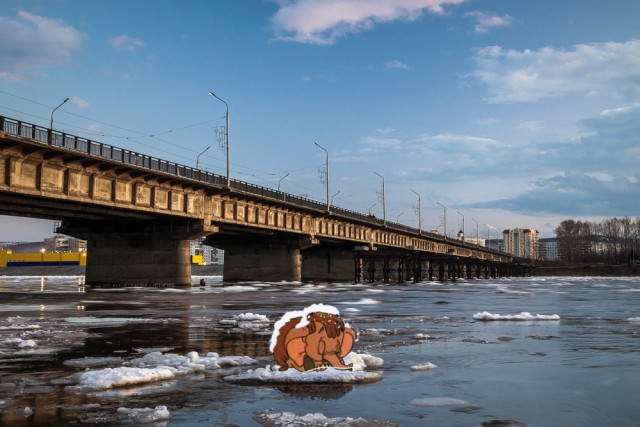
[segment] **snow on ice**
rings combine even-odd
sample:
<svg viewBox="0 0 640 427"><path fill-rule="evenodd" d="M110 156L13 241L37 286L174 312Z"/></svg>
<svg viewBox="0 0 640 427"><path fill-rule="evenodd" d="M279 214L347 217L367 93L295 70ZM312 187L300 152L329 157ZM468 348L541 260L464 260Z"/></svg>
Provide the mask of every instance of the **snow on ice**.
<svg viewBox="0 0 640 427"><path fill-rule="evenodd" d="M164 405L160 405L153 408L130 408L122 407L118 408L118 413L123 414L137 423L144 424L153 423L170 419L170 411Z"/></svg>
<svg viewBox="0 0 640 427"><path fill-rule="evenodd" d="M365 426L388 427L397 426L397 424L388 421L370 420L366 420L362 418L339 417L333 418L329 418L321 413L309 413L305 415L299 416L291 412L276 412L272 409L257 415L254 418L263 425L276 426L301 427L361 427Z"/></svg>
<svg viewBox="0 0 640 427"><path fill-rule="evenodd" d="M209 370L214 370L224 367L251 365L257 363L255 359L244 356L233 356L221 357L216 353L209 353L205 356L200 356L197 352L193 351L184 356L172 353L164 354L157 352L146 353L143 357L128 361L126 366L85 371L79 374L78 386L93 389L103 389L154 382L172 379L178 376Z"/></svg>
<svg viewBox="0 0 640 427"><path fill-rule="evenodd" d="M322 370L301 372L291 369L284 371L280 371L277 365L249 370L243 373L224 377L224 380L233 383L252 385L255 384L335 384L358 383L367 383L376 382L382 379L382 374L378 372L365 371L366 368L380 368L383 364L383 359L371 355L355 353L351 352L344 359L345 363L353 363L352 370L344 370L331 367Z"/></svg>
<svg viewBox="0 0 640 427"><path fill-rule="evenodd" d="M493 321L519 321L542 320L554 320L552 321L560 320L560 316L556 314L550 315L545 315L539 314L533 315L528 312L521 312L520 314L512 315L507 315L495 314L486 311L482 312L479 312L473 315L474 320Z"/></svg>
<svg viewBox="0 0 640 427"><path fill-rule="evenodd" d="M428 363L416 365L411 366L410 370L413 371L427 371L432 370L437 368L438 366L430 362L428 362Z"/></svg>

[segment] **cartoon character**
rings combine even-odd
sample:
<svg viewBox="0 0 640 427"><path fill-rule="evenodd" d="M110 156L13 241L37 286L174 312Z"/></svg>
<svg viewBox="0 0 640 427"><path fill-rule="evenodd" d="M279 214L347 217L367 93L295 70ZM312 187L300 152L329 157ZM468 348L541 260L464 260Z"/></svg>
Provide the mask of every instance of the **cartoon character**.
<svg viewBox="0 0 640 427"><path fill-rule="evenodd" d="M282 372L292 367L302 372L330 367L341 369L351 369L352 364L345 364L343 358L350 352L357 337L356 331L344 323L335 307L321 304L315 304L302 311L287 312L280 321L276 322L271 340L271 350Z"/></svg>

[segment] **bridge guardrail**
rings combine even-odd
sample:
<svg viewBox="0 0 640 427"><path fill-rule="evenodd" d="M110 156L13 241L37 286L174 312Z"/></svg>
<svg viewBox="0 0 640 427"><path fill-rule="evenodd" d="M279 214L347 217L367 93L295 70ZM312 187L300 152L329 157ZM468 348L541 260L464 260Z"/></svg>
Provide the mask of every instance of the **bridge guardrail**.
<svg viewBox="0 0 640 427"><path fill-rule="evenodd" d="M22 121L0 116L0 130L12 135L30 139L45 145L50 145L77 152L163 173L214 185L226 186L226 177L165 160L58 131ZM242 181L230 179L230 185L233 189L268 198L293 204L297 206L319 210L326 210L326 204L310 199L290 194ZM330 213L380 226L384 224L383 220L343 208L332 206ZM443 236L434 233L422 231L412 227L397 223L386 221L387 228L424 236L445 243L456 243ZM475 247L482 250L502 255L510 255L499 251L492 250L480 245L464 243L468 247Z"/></svg>

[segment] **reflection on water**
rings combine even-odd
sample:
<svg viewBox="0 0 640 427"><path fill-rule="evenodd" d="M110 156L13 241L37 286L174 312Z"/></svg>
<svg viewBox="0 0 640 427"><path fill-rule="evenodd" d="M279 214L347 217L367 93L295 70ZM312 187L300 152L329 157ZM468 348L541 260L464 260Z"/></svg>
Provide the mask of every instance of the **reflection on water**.
<svg viewBox="0 0 640 427"><path fill-rule="evenodd" d="M640 392L640 281L636 278L535 278L396 285L257 283L222 287L219 278L205 278L208 286L189 289L161 288L86 288L80 277L0 277L0 426L56 426L83 423L128 424L117 408L153 408L164 404L171 413L170 426L213 425L257 425L255 416L275 407L276 412L321 413L327 416L386 420L401 425L477 426L499 420L511 420L525 425L636 426L640 413L636 400ZM154 383L82 393L74 392L71 378L88 369L119 368L153 350L184 355L193 350L203 355L214 351L222 356L245 355L258 359L261 367L274 363L268 349L272 325L283 313L320 302L338 307L344 319L361 334L353 349L384 358L383 380L376 384L328 386L290 385L274 387L237 386L224 382L221 377L251 368L239 367L196 373ZM498 319L524 318L522 312L546 316L558 314L561 320L475 320L473 315L487 311ZM233 317L245 312L268 316L270 322L239 322ZM411 371L412 366L433 363L439 368L428 371ZM25 418L25 407L34 413ZM430 405L411 405L412 400Z"/></svg>

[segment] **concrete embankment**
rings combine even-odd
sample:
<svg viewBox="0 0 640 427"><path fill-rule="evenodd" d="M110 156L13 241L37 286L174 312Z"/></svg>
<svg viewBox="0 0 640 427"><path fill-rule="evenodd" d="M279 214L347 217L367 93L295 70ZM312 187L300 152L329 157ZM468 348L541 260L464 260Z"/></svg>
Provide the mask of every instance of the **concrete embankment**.
<svg viewBox="0 0 640 427"><path fill-rule="evenodd" d="M85 273L85 266L30 266L28 267L12 267L0 268L0 276L83 276ZM206 266L192 266L192 276L217 276L222 275L222 265L208 265Z"/></svg>

